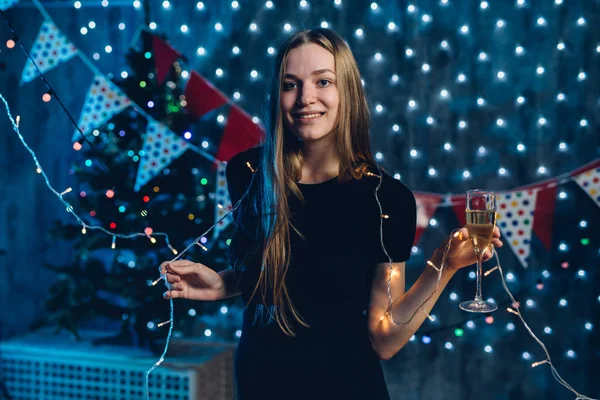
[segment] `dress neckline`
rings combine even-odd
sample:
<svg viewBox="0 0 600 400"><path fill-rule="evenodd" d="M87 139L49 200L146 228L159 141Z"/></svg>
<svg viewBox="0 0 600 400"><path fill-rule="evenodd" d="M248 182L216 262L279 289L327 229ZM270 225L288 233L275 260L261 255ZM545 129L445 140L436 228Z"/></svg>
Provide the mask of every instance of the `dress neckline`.
<svg viewBox="0 0 600 400"><path fill-rule="evenodd" d="M338 180L339 175L325 181L316 183L303 183L297 182L297 185L300 187L313 187L320 186L333 183L333 182Z"/></svg>

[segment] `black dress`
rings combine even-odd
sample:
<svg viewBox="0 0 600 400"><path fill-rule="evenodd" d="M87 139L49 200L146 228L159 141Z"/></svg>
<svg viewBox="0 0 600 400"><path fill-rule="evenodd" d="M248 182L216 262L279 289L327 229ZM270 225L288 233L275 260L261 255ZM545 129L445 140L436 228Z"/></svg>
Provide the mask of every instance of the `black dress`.
<svg viewBox="0 0 600 400"><path fill-rule="evenodd" d="M263 318L268 314L260 303L260 292L248 303L260 271L260 257L256 256L245 263L241 275L241 291L245 307L242 334L235 356L235 373L239 400L296 399L356 399L383 400L389 397L379 359L370 342L366 315L376 263L389 261L381 247L380 234L380 212L374 194L379 178L366 176L361 179L342 183L336 178L317 184L298 184L305 198L304 209L295 197L288 199L296 227L306 236L306 242L290 228L291 260L286 282L293 304L310 327L293 324L297 337L286 336L276 322ZM384 244L393 262L402 262L409 258L416 228L416 204L412 192L401 182L385 173L378 195L384 213L390 216L383 220ZM246 190L252 177L247 161L256 170L262 147L256 147L238 154L229 161L226 173L231 200L234 205ZM239 222L231 244L230 253L240 254L256 248L256 244L240 227Z"/></svg>

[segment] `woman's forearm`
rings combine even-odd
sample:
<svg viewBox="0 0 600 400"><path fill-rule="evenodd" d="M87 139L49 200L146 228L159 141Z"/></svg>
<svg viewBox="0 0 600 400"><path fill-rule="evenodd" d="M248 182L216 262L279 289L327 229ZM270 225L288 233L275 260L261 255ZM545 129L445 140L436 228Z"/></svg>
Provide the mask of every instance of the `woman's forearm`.
<svg viewBox="0 0 600 400"><path fill-rule="evenodd" d="M236 296L241 294L238 285L238 277L236 272L230 267L217 273L223 278L223 283L222 287L219 291L217 300L223 299Z"/></svg>
<svg viewBox="0 0 600 400"><path fill-rule="evenodd" d="M381 320L379 333L375 347L381 359L389 359L394 355L408 342L425 320L445 287L456 271L444 268L439 284L436 291L438 273L432 266L427 266L413 286L392 304L392 316L397 325L391 321L388 315ZM441 263L441 251L436 250L430 260L437 268Z"/></svg>

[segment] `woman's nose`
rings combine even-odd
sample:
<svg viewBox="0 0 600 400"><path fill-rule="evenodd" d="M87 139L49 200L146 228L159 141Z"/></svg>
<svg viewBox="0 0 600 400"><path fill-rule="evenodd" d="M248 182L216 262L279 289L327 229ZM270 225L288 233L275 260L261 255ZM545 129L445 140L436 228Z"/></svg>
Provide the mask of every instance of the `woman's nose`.
<svg viewBox="0 0 600 400"><path fill-rule="evenodd" d="M305 106L311 104L313 104L316 100L316 94L314 89L305 86L299 92L298 98L297 100L297 104L301 106Z"/></svg>

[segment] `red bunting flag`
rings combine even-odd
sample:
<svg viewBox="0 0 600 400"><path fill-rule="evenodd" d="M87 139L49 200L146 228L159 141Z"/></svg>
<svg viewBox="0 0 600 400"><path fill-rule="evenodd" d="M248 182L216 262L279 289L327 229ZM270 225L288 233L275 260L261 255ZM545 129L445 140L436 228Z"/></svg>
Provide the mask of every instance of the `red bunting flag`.
<svg viewBox="0 0 600 400"><path fill-rule="evenodd" d="M162 84L162 83L176 60L181 57L181 53L175 50L168 44L156 35L152 35L152 44L154 55L156 75L156 80L158 84Z"/></svg>
<svg viewBox="0 0 600 400"><path fill-rule="evenodd" d="M428 194L421 194L415 193L415 197L417 208L417 222L415 238L413 244L416 245L420 239L423 232L428 228L430 221L443 197L438 195Z"/></svg>
<svg viewBox="0 0 600 400"><path fill-rule="evenodd" d="M197 72L192 71L188 82L185 89L185 96L187 104L186 108L189 114L194 117L199 118L208 112L227 103L227 98L211 84L203 78Z"/></svg>
<svg viewBox="0 0 600 400"><path fill-rule="evenodd" d="M223 134L217 155L217 159L223 161L227 161L236 154L262 143L264 136L264 131L261 126L253 122L249 116L242 110L234 104L231 108Z"/></svg>
<svg viewBox="0 0 600 400"><path fill-rule="evenodd" d="M552 243L553 223L556 201L557 183L556 179L554 184L547 184L542 189L538 191L537 196L534 213L534 220L533 231L547 250L550 250Z"/></svg>
<svg viewBox="0 0 600 400"><path fill-rule="evenodd" d="M460 226L466 226L466 217L465 213L466 207L466 194L462 194L460 195L455 195L451 196L450 200L454 211L459 221Z"/></svg>

